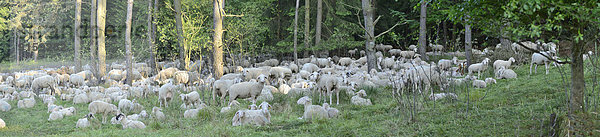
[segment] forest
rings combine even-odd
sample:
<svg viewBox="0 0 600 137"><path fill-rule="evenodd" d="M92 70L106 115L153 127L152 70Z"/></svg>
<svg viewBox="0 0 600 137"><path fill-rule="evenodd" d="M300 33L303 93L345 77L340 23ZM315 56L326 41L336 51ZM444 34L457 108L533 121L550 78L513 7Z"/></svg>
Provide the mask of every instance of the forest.
<svg viewBox="0 0 600 137"><path fill-rule="evenodd" d="M0 135L7 136L235 136L600 136L600 86L598 61L600 38L600 0L269 0L1 0L0 8Z"/></svg>

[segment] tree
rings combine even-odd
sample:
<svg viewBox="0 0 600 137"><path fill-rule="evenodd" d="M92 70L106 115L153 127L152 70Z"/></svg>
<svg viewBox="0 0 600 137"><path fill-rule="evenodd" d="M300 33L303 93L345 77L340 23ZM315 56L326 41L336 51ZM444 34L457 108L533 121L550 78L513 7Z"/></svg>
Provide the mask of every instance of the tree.
<svg viewBox="0 0 600 137"><path fill-rule="evenodd" d="M91 8L90 13L91 11L90 20L90 44L90 56L92 64L92 72L96 78L97 76L98 78L98 73L97 71L98 65L96 62L97 47L96 42L97 36L96 32L97 8L97 0L91 0Z"/></svg>
<svg viewBox="0 0 600 137"><path fill-rule="evenodd" d="M106 57L105 44L105 29L106 9L106 4L107 0L98 0L97 16L97 20L98 44L98 71L98 78L100 78L104 76L106 71L106 65L105 61Z"/></svg>
<svg viewBox="0 0 600 137"><path fill-rule="evenodd" d="M132 72L133 65L131 47L131 30L132 16L134 0L128 0L127 3L127 9L126 26L125 37L126 41L125 45L126 49L126 64L127 70L126 77L126 84L131 85L132 83L132 76L133 70Z"/></svg>
<svg viewBox="0 0 600 137"><path fill-rule="evenodd" d="M80 50L80 34L81 16L81 0L76 0L76 7L75 16L74 35L74 48L75 52L74 59L76 64L75 65L75 71L77 72L81 71L81 67Z"/></svg>
<svg viewBox="0 0 600 137"><path fill-rule="evenodd" d="M297 48L297 41L298 25L298 17L299 1L301 0L296 0L295 14L294 19L294 35L293 37L294 41L293 39L294 49L294 60L296 65L299 65L298 61Z"/></svg>
<svg viewBox="0 0 600 137"><path fill-rule="evenodd" d="M176 26L178 45L177 47L179 48L179 57L180 65L178 66L180 70L185 70L185 69L188 65L188 63L184 60L187 60L185 44L185 40L183 36L182 20L181 5L181 0L174 0L175 9L176 13Z"/></svg>
<svg viewBox="0 0 600 137"><path fill-rule="evenodd" d="M222 44L223 26L223 16L224 0L214 0L213 3L213 21L214 25L213 44L213 60L214 75L215 79L220 79L220 78L223 74L223 51L222 47L223 43Z"/></svg>
<svg viewBox="0 0 600 137"><path fill-rule="evenodd" d="M427 30L426 28L427 4L428 4L427 0L421 0L420 5L420 27L418 45L418 53L424 58L422 59L428 60L428 58L426 54L426 45L427 47L426 34Z"/></svg>
<svg viewBox="0 0 600 137"><path fill-rule="evenodd" d="M366 53L367 57L367 64L368 70L377 69L376 65L375 51L374 46L375 48L375 39L389 32L395 28L397 26L401 23L397 23L387 30L377 35L376 36L374 31L374 27L381 16L380 16L375 20L373 20L374 13L373 0L362 0L361 2L362 10L364 21L364 25L361 24L360 17L358 17L359 23L358 23L365 31L364 39L365 38L366 39L365 44ZM405 24L406 20L401 19Z"/></svg>
<svg viewBox="0 0 600 137"><path fill-rule="evenodd" d="M472 62L472 49L471 32L471 26L469 20L467 19L465 22L465 54L467 61L467 66L470 66ZM468 16L466 17L468 18Z"/></svg>
<svg viewBox="0 0 600 137"><path fill-rule="evenodd" d="M309 51L310 37L309 32L310 34L310 0L305 0L305 19L304 42L305 48L304 57L308 57L309 53Z"/></svg>
<svg viewBox="0 0 600 137"><path fill-rule="evenodd" d="M155 49L155 44L154 39L155 41L155 35L153 35L154 29L153 25L152 10L152 0L148 0L148 9L147 30L147 34L148 44L150 48L150 66L152 70L153 75L154 74L156 70Z"/></svg>
<svg viewBox="0 0 600 137"><path fill-rule="evenodd" d="M317 13L315 31L315 45L319 45L319 44L321 40L321 32L322 16L322 0L317 0Z"/></svg>

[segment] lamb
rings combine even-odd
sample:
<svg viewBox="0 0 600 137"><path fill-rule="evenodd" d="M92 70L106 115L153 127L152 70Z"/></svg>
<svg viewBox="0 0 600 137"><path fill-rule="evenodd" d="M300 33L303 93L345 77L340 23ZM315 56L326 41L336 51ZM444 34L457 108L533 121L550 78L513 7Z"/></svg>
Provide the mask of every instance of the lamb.
<svg viewBox="0 0 600 137"><path fill-rule="evenodd" d="M230 87L228 88L227 93L228 93L230 97L230 101L240 98L244 99L245 98L251 98L253 103L255 103L258 96L260 95L263 88L266 80L266 76L261 74L262 75L257 76L258 82L243 82L234 84Z"/></svg>
<svg viewBox="0 0 600 137"><path fill-rule="evenodd" d="M339 112L339 110L335 108L330 107L328 103L323 103L323 105L322 105L325 110L327 110L328 114L328 118L334 118L338 116Z"/></svg>
<svg viewBox="0 0 600 137"><path fill-rule="evenodd" d="M116 120L120 122L123 127L123 129L131 128L134 129L144 129L146 127L144 123L139 121L131 120L127 119L126 115L120 114L116 116Z"/></svg>
<svg viewBox="0 0 600 137"><path fill-rule="evenodd" d="M159 106L163 107L163 103L167 108L168 106L168 100L169 102L172 98L175 91L176 86L172 85L171 83L167 83L160 87L158 97L159 102Z"/></svg>
<svg viewBox="0 0 600 137"><path fill-rule="evenodd" d="M502 67L501 69L496 72L496 78L499 79L510 79L517 78L517 74L512 70L510 69L506 69Z"/></svg>
<svg viewBox="0 0 600 137"><path fill-rule="evenodd" d="M192 91L194 92L191 92L187 94L180 94L180 97L184 103L185 106L197 106L199 105L201 101L200 100L200 96L198 92L196 91Z"/></svg>
<svg viewBox="0 0 600 137"><path fill-rule="evenodd" d="M34 106L36 102L34 98L32 97L33 98L28 98L21 100L19 100L17 104L18 108L30 108L34 107Z"/></svg>
<svg viewBox="0 0 600 137"><path fill-rule="evenodd" d="M540 65L543 64L545 65L546 72L546 76L549 72L549 68L548 64L552 61L544 56L545 55L550 57L551 55L550 53L546 52L541 52L541 55L540 53L536 53L532 54L530 66L530 76L532 72L532 68L535 63L535 73L537 73L537 65L540 64ZM554 59L557 57L553 57ZM543 53L544 55L542 55Z"/></svg>
<svg viewBox="0 0 600 137"><path fill-rule="evenodd" d="M360 90L360 91L356 93L356 95L351 98L351 103L355 105L363 106L367 106L372 105L371 100L369 99L362 98L367 96L365 90Z"/></svg>
<svg viewBox="0 0 600 137"><path fill-rule="evenodd" d="M494 70L497 70L501 67L509 68L512 65L510 64L515 62L515 59L512 57L507 60L509 61L500 60L496 60L493 64Z"/></svg>
<svg viewBox="0 0 600 137"><path fill-rule="evenodd" d="M152 115L153 115L155 119L161 120L165 119L165 117L164 113L163 113L161 108L157 107L153 107L152 111Z"/></svg>
<svg viewBox="0 0 600 137"><path fill-rule="evenodd" d="M213 84L213 92L212 90L213 101L217 102L216 101L216 97L219 96L224 103L225 95L226 97L228 93L227 92L228 88L232 85L240 82L241 80L240 78L236 78L236 80L223 80L225 79L216 80Z"/></svg>
<svg viewBox="0 0 600 137"><path fill-rule="evenodd" d="M299 70L299 66L296 64L292 62L292 63L289 64L288 68L292 70L292 72L297 73Z"/></svg>
<svg viewBox="0 0 600 137"><path fill-rule="evenodd" d="M47 113L52 113L50 112L58 111L64 108L62 106L58 106L51 103L48 104L48 109Z"/></svg>
<svg viewBox="0 0 600 137"><path fill-rule="evenodd" d="M49 76L44 76L36 78L32 81L31 89L34 91L36 91L36 94L39 94L41 89L45 88L49 88L52 90L51 94L56 93L60 94L60 92L58 89L58 80L53 77Z"/></svg>
<svg viewBox="0 0 600 137"><path fill-rule="evenodd" d="M312 105L312 99L311 99L306 96L301 98L296 102L299 104L301 103L304 104L304 112L302 118L303 119L309 120L318 119L322 119L329 118L329 115L327 110L321 106L317 105Z"/></svg>
<svg viewBox="0 0 600 137"><path fill-rule="evenodd" d="M79 118L76 124L76 128L86 128L90 126L90 122L89 122L90 120L88 119L93 118L93 114L90 113L86 115L82 118L80 120Z"/></svg>
<svg viewBox="0 0 600 137"><path fill-rule="evenodd" d="M480 63L472 64L468 67L468 74L471 75L473 71L474 72L478 72L478 77L480 76L480 72L484 71L486 70L488 66L487 65L489 64L487 64L489 60L490 59L486 58Z"/></svg>
<svg viewBox="0 0 600 137"><path fill-rule="evenodd" d="M486 84L496 84L497 83L495 79L493 78L486 78L485 81Z"/></svg>
<svg viewBox="0 0 600 137"><path fill-rule="evenodd" d="M85 86L85 79L79 75L73 74L71 74L70 78L69 76L69 81L72 85L76 87Z"/></svg>
<svg viewBox="0 0 600 137"><path fill-rule="evenodd" d="M473 80L472 85L474 86L472 87L479 88L486 88L487 85L485 81L481 80Z"/></svg>
<svg viewBox="0 0 600 137"><path fill-rule="evenodd" d="M238 101L234 100L232 101L231 101L227 107L223 107L220 111L220 113L225 113L229 112L232 108L232 107L236 107L240 105L240 103Z"/></svg>
<svg viewBox="0 0 600 137"><path fill-rule="evenodd" d="M107 103L103 101L93 101L88 105L88 109L91 114L102 114L102 123L106 123L106 118L108 114L112 114L116 115L120 113L117 107L118 106L112 105L114 104Z"/></svg>
<svg viewBox="0 0 600 137"><path fill-rule="evenodd" d="M5 101L4 100L0 100L0 111L1 111L5 112L10 111L11 107L11 105Z"/></svg>

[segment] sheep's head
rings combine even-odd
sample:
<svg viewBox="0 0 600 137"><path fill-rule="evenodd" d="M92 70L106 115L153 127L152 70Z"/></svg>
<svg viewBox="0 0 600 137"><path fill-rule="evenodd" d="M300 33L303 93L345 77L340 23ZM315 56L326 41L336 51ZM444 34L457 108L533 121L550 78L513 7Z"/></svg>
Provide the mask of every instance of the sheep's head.
<svg viewBox="0 0 600 137"><path fill-rule="evenodd" d="M257 78L258 82L263 83L267 81L267 79L265 75L264 74L260 74Z"/></svg>
<svg viewBox="0 0 600 137"><path fill-rule="evenodd" d="M326 108L326 110L330 108L330 105L327 103L323 103L323 105L322 105L325 110Z"/></svg>
<svg viewBox="0 0 600 137"><path fill-rule="evenodd" d="M268 109L266 110L271 109L272 106L267 102L263 102L257 107L264 109Z"/></svg>
<svg viewBox="0 0 600 137"><path fill-rule="evenodd" d="M515 60L512 56L510 59L509 57L509 61L513 63L515 62Z"/></svg>
<svg viewBox="0 0 600 137"><path fill-rule="evenodd" d="M237 111L234 116L232 120L232 126L240 126L242 123L242 117L246 116L245 115L245 112L243 111Z"/></svg>
<svg viewBox="0 0 600 137"><path fill-rule="evenodd" d="M248 106L248 109L253 110L255 110L259 107L255 104L252 104Z"/></svg>

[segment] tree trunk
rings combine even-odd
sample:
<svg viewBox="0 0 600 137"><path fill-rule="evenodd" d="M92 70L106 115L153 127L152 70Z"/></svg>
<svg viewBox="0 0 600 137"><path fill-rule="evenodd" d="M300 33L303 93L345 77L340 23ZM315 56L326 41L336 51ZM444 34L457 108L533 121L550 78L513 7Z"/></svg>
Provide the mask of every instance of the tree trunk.
<svg viewBox="0 0 600 137"><path fill-rule="evenodd" d="M80 34L81 16L81 4L82 0L76 0L75 22L74 29L74 47L75 53L74 57L75 65L75 72L77 72L81 71L81 67L80 50Z"/></svg>
<svg viewBox="0 0 600 137"><path fill-rule="evenodd" d="M471 27L468 22L468 18L466 23L465 21L465 53L467 61L467 66L470 66L472 62L472 55L471 54L472 50L471 33Z"/></svg>
<svg viewBox="0 0 600 137"><path fill-rule="evenodd" d="M572 85L570 103L570 112L573 114L581 112L585 112L584 101L585 84L584 75L584 67L583 58L582 56L584 52L584 48L585 44L581 39L580 41L576 41L572 47L572 51L571 54L573 61L571 65L571 79Z"/></svg>
<svg viewBox="0 0 600 137"><path fill-rule="evenodd" d="M294 47L294 60L296 65L299 65L298 61L297 48L297 41L298 25L298 18L299 2L301 0L296 0L295 14L294 19L294 37L293 35L294 39L293 41Z"/></svg>
<svg viewBox="0 0 600 137"><path fill-rule="evenodd" d="M181 4L181 0L174 0L175 9L176 13L176 27L178 43L179 53L179 60L180 62L178 68L181 70L185 70L185 69L187 65L185 61L186 59L186 55L187 55L185 51L186 51L184 39L183 34L182 25L182 21Z"/></svg>
<svg viewBox="0 0 600 137"><path fill-rule="evenodd" d="M17 31L16 28L13 28L13 41L15 49L15 53L16 63L18 66L19 62L19 46L18 48L19 43L19 39L20 39Z"/></svg>
<svg viewBox="0 0 600 137"><path fill-rule="evenodd" d="M155 51L155 47L154 42L155 38L153 34L154 30L153 26L152 9L152 0L148 0L148 10L147 29L147 33L148 43L150 50L150 65L152 72L150 73L155 74L156 72L156 68Z"/></svg>
<svg viewBox="0 0 600 137"><path fill-rule="evenodd" d="M442 21L442 26L443 30L442 34L443 32L442 41L442 45L443 43L445 47L449 47L448 44L449 46L448 41L447 30L448 30L447 26L447 22L446 21Z"/></svg>
<svg viewBox="0 0 600 137"><path fill-rule="evenodd" d="M213 46L213 63L214 75L215 79L220 79L220 78L223 74L223 57L222 40L223 30L222 26L223 18L222 11L224 4L224 0L214 0L213 3L214 3L213 16L214 27Z"/></svg>
<svg viewBox="0 0 600 137"><path fill-rule="evenodd" d="M153 12L155 17L153 18L152 31L152 35L153 45L154 43L155 45L158 34L157 36L157 25L155 21L156 21L157 17L157 12L159 9L159 0L154 0L154 5ZM153 74L157 74L158 70L158 68L156 64L157 60L156 58L157 56L156 54L157 50L155 46L152 50L153 50L153 54L154 60L150 62L155 64L152 65L152 70Z"/></svg>
<svg viewBox="0 0 600 137"><path fill-rule="evenodd" d="M309 1L311 0L305 0L305 23L304 44L305 46L304 57L308 57L309 55L309 50L310 38L309 34L310 30L309 31L310 25L310 5Z"/></svg>
<svg viewBox="0 0 600 137"><path fill-rule="evenodd" d="M322 16L322 0L317 0L317 13L315 31L315 46L318 46L320 42L321 38L321 32Z"/></svg>
<svg viewBox="0 0 600 137"><path fill-rule="evenodd" d="M131 85L132 83L132 72L133 64L131 48L131 32L132 16L134 0L128 0L127 3L127 10L126 25L125 38L126 44L125 42L126 52L126 65L127 69L126 78L126 84Z"/></svg>
<svg viewBox="0 0 600 137"><path fill-rule="evenodd" d="M97 48L96 41L97 37L96 30L97 11L97 0L91 0L91 4L90 27L90 45L90 59L92 63L91 65L92 69L91 71L95 77L98 77L97 71L98 65L96 62Z"/></svg>
<svg viewBox="0 0 600 137"><path fill-rule="evenodd" d="M33 50L34 56L34 62L37 62L38 55L39 51L38 48L38 44L36 44L38 43L34 44L34 52Z"/></svg>
<svg viewBox="0 0 600 137"><path fill-rule="evenodd" d="M426 48L427 44L426 37L426 30L427 32L426 25L426 18L427 8L427 4L426 0L422 0L421 2L420 21L420 33L418 42L419 44L418 52L421 56L422 59L427 60L428 60L428 58L426 54Z"/></svg>
<svg viewBox="0 0 600 137"><path fill-rule="evenodd" d="M511 42L508 38L508 32L504 29L507 25L508 27L508 23L506 23L501 26L501 38L500 36L501 47L507 49L512 49L510 48Z"/></svg>
<svg viewBox="0 0 600 137"><path fill-rule="evenodd" d="M106 70L106 65L105 61L106 57L105 44L105 29L106 9L106 1L108 0L98 0L97 17L98 41L98 78L102 78L105 74Z"/></svg>
<svg viewBox="0 0 600 137"><path fill-rule="evenodd" d="M362 6L364 18L365 36L366 40L365 45L366 49L368 69L369 71L376 68L376 62L374 46L375 46L374 39L374 25L373 18L374 14L373 13L374 7L372 7L372 5L371 0L362 0Z"/></svg>

